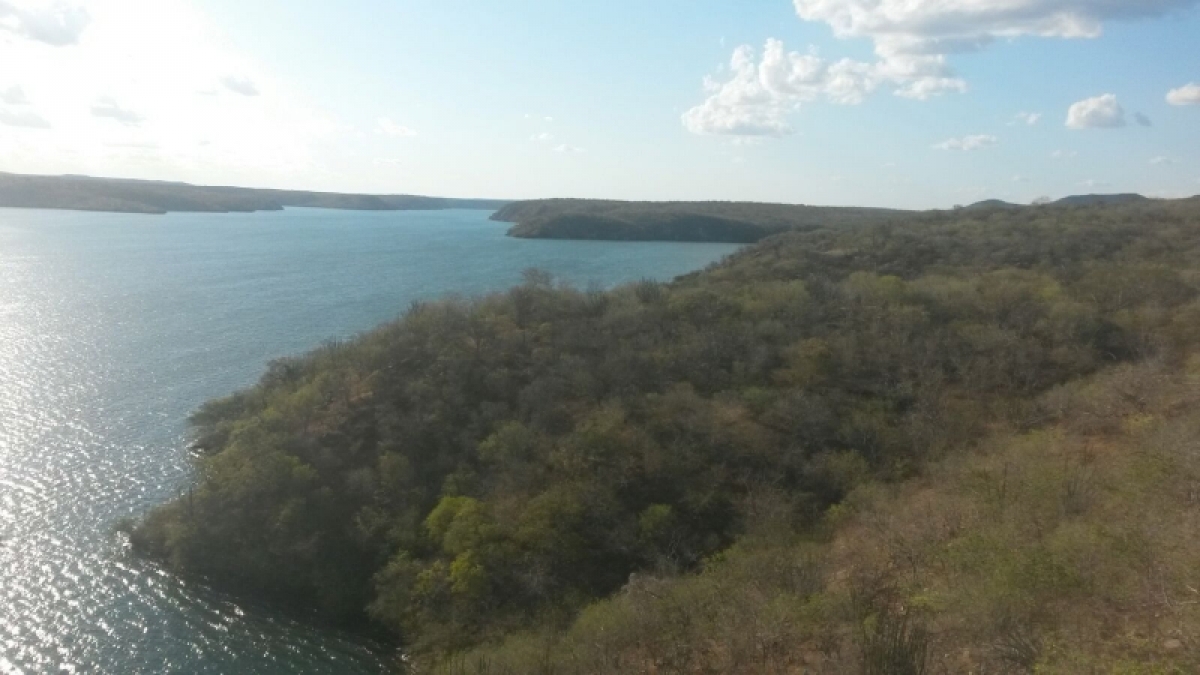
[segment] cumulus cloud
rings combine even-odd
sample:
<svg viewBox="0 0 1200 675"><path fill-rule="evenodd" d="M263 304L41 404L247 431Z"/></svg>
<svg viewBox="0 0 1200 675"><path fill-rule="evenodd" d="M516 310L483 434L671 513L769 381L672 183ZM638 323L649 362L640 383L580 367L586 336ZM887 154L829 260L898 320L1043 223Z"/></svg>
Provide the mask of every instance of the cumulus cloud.
<svg viewBox="0 0 1200 675"><path fill-rule="evenodd" d="M943 0L937 2L915 2L911 0L793 0L797 13L803 20L825 22L840 38L860 37L872 39L880 55L915 55L944 54L977 50L996 40L1026 36L1065 38L1092 38L1100 36L1105 21L1128 20L1156 16L1197 4L1197 0Z"/></svg>
<svg viewBox="0 0 1200 675"><path fill-rule="evenodd" d="M555 152L567 154L581 154L587 151L582 148L563 144L554 148Z"/></svg>
<svg viewBox="0 0 1200 675"><path fill-rule="evenodd" d="M106 118L114 120L128 126L138 126L145 120L142 116L135 112L122 107L110 98L102 98L94 103L91 108L91 112L93 116L101 118Z"/></svg>
<svg viewBox="0 0 1200 675"><path fill-rule="evenodd" d="M1151 159L1150 162L1151 165L1170 165L1179 164L1178 160L1169 157L1163 156L1158 156Z"/></svg>
<svg viewBox="0 0 1200 675"><path fill-rule="evenodd" d="M1069 109L1066 124L1071 129L1088 129L1093 128L1106 129L1119 128L1127 125L1125 110L1120 105L1116 96L1112 94L1106 94L1074 103Z"/></svg>
<svg viewBox="0 0 1200 675"><path fill-rule="evenodd" d="M222 85L230 91L245 96L258 96L260 92L255 83L247 77L241 76L227 76L222 79Z"/></svg>
<svg viewBox="0 0 1200 675"><path fill-rule="evenodd" d="M704 86L710 95L703 103L687 111L682 118L685 127L693 133L744 136L784 136L792 132L786 116L804 103L822 100L836 104L855 105L863 102L866 97L887 83L901 85L896 94L912 98L923 99L947 91L961 91L966 83L945 76L936 58L922 65L890 63L868 63L847 59L829 61L811 53L787 52L782 41L769 38L761 54L749 46L741 46L734 51L725 81L707 78ZM913 78L917 70L939 73L939 77Z"/></svg>
<svg viewBox="0 0 1200 675"><path fill-rule="evenodd" d="M994 146L998 143L998 139L993 135L970 135L959 138L953 138L934 145L933 148L941 150L970 151L987 148Z"/></svg>
<svg viewBox="0 0 1200 675"><path fill-rule="evenodd" d="M1171 90L1166 97L1167 102L1174 106L1196 105L1200 105L1200 84L1190 83L1177 89Z"/></svg>
<svg viewBox="0 0 1200 675"><path fill-rule="evenodd" d="M969 85L952 70L947 59L954 54L981 49L998 40L1029 36L1048 38L1093 38L1099 36L1106 22L1152 17L1198 4L1200 0L972 0L793 0L796 14L805 21L826 23L838 38L871 40L876 61L826 60L813 54L785 53L779 40L769 40L760 60L749 45L735 49L727 76L720 80L706 79L707 100L683 114L685 128L699 134L782 136L791 132L788 115L802 104L818 100L857 105L876 90L885 89L898 96L921 100L944 94L965 92Z"/></svg>
<svg viewBox="0 0 1200 675"><path fill-rule="evenodd" d="M531 136L530 140L536 142L548 142L554 139L553 135L547 132L542 132Z"/></svg>
<svg viewBox="0 0 1200 675"><path fill-rule="evenodd" d="M1019 112L1015 117L1013 121L1008 125L1024 124L1028 126L1034 126L1042 119L1043 115L1042 113Z"/></svg>
<svg viewBox="0 0 1200 675"><path fill-rule="evenodd" d="M78 43L81 34L91 21L91 17L83 7L60 0L0 0L0 30L31 40L53 46L66 46Z"/></svg>
<svg viewBox="0 0 1200 675"><path fill-rule="evenodd" d="M394 137L414 137L418 135L416 131L406 126L400 125L385 117L382 117L377 120L376 133L383 135Z"/></svg>
<svg viewBox="0 0 1200 675"><path fill-rule="evenodd" d="M24 105L30 103L23 89L19 86L14 85L5 90L0 91L0 102L10 105Z"/></svg>
<svg viewBox="0 0 1200 675"><path fill-rule="evenodd" d="M32 111L26 110L13 110L4 108L0 108L0 123L8 126L41 129L47 129L51 127L50 123L44 118Z"/></svg>
<svg viewBox="0 0 1200 675"><path fill-rule="evenodd" d="M723 84L707 77L704 87L710 94L704 103L689 110L682 117L683 125L692 133L758 136L783 136L792 131L786 120L786 114L791 105L786 96L772 92L769 88L769 79L760 76L756 52L750 46L741 46L735 50L730 62L731 78ZM775 41L769 41L768 50Z"/></svg>

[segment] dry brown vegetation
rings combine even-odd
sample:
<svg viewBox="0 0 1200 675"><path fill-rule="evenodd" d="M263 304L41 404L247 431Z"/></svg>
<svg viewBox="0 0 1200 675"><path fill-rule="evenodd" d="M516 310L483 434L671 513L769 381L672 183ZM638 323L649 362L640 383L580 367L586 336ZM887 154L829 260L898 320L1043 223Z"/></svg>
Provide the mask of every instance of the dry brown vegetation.
<svg viewBox="0 0 1200 675"><path fill-rule="evenodd" d="M816 673L1185 672L1193 665L1190 623L1200 559L1191 548L1192 444L1200 417L1191 393L1200 349L1200 201L1115 207L984 210L919 215L901 225L824 227L772 237L707 270L665 284L643 282L604 292L568 288L535 271L509 292L416 305L401 319L350 341L273 363L256 387L207 404L194 415L199 482L186 496L156 510L131 532L133 545L176 570L228 588L291 601L339 620L369 622L400 640L425 673Z"/></svg>
<svg viewBox="0 0 1200 675"><path fill-rule="evenodd" d="M973 451L936 460L922 476L896 485L864 484L827 514L823 537L795 540L766 514L757 532L732 549L711 559L702 573L688 577L636 577L618 596L592 606L565 632L528 633L457 657L432 669L454 674L511 673L980 673L1191 673L1200 670L1200 359L1194 357L1181 369L1156 361L1117 367L1090 379L1058 388L1042 397L1038 406L1052 422L1036 431L1000 430Z"/></svg>

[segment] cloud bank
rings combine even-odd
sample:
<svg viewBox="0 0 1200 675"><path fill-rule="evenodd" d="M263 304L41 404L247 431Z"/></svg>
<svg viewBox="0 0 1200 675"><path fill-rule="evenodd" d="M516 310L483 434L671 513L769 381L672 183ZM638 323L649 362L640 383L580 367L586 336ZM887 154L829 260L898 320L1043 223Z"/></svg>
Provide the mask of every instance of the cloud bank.
<svg viewBox="0 0 1200 675"><path fill-rule="evenodd" d="M90 15L83 7L60 0L45 1L29 0L0 0L0 30L47 45L59 47L76 44L84 30L91 21Z"/></svg>
<svg viewBox="0 0 1200 675"><path fill-rule="evenodd" d="M983 49L999 40L1027 37L1076 39L1100 37L1105 23L1159 16L1198 4L1197 0L793 0L796 13L803 21L825 23L837 38L870 40L877 58L873 63L847 59L827 61L813 54L786 52L780 40L768 40L760 58L750 46L737 47L731 59L728 73L722 80L706 79L707 100L683 114L684 127L696 134L783 136L792 131L787 118L799 105L820 100L855 105L880 88L900 96L922 101L942 94L966 92L968 85L949 65L950 55Z"/></svg>

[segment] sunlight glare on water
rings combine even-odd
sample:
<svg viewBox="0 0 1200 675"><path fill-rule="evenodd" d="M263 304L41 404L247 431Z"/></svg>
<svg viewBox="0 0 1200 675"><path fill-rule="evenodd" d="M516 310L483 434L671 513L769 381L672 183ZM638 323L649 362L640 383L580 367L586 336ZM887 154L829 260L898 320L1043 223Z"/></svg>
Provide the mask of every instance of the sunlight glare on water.
<svg viewBox="0 0 1200 675"><path fill-rule="evenodd" d="M373 673L387 670L387 656L365 639L311 624L183 581L132 555L114 527L185 490L191 477L186 455L186 415L203 401L251 384L270 359L311 349L330 337L347 337L400 314L411 301L450 293L477 294L515 284L526 267L541 267L575 283L613 285L646 277L664 279L703 267L737 248L729 245L537 241L504 238L505 224L489 222L485 211L383 213L300 210L257 214L140 216L0 209L0 673L273 673Z"/></svg>

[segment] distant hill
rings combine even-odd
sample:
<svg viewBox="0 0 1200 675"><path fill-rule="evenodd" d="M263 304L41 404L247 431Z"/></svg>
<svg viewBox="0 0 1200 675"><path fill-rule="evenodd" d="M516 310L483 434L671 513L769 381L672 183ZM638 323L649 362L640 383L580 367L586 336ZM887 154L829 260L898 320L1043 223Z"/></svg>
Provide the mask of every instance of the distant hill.
<svg viewBox="0 0 1200 675"><path fill-rule="evenodd" d="M1004 201L997 199L989 199L972 204L964 208L977 210L982 209L997 209L1022 208L1023 205Z"/></svg>
<svg viewBox="0 0 1200 675"><path fill-rule="evenodd" d="M285 207L312 207L351 210L382 210L497 209L509 202L500 200L438 198L410 195L366 195L284 190L199 186L176 182L99 178L84 176L41 176L0 173L0 207L37 208L156 214L171 212L245 212L279 210Z"/></svg>
<svg viewBox="0 0 1200 675"><path fill-rule="evenodd" d="M1098 194L1080 195L1071 195L1052 202L1047 202L1046 205L1057 206L1100 206L1132 204L1152 201L1141 194L1122 194L1102 195ZM971 204L963 208L970 210L999 209L1011 209L1022 208L1026 205L1013 203L998 199L989 199Z"/></svg>
<svg viewBox="0 0 1200 675"><path fill-rule="evenodd" d="M1119 205L1150 201L1150 199L1142 195L1129 193L1125 194L1101 195L1097 194L1068 196L1052 203L1056 205L1072 206Z"/></svg>
<svg viewBox="0 0 1200 675"><path fill-rule="evenodd" d="M509 231L510 236L531 238L752 243L771 235L786 231L819 227L884 222L911 214L905 211L870 208L834 207L738 202L634 202L570 199L550 199L513 202L492 215L493 220L516 223Z"/></svg>

